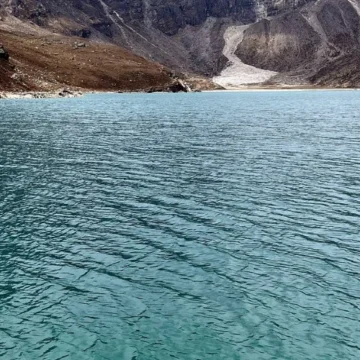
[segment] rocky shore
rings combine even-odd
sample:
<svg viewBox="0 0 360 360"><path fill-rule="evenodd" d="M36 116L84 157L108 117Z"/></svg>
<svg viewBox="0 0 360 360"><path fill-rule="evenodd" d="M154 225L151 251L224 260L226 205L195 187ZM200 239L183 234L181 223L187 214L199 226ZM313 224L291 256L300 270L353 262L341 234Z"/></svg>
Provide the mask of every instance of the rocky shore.
<svg viewBox="0 0 360 360"><path fill-rule="evenodd" d="M60 89L62 90L54 91L49 91L47 92L43 91L39 92L35 91L21 92L10 92L6 91L0 92L0 99L33 99L56 98L73 98L80 97L84 94L80 91L76 91L67 89Z"/></svg>

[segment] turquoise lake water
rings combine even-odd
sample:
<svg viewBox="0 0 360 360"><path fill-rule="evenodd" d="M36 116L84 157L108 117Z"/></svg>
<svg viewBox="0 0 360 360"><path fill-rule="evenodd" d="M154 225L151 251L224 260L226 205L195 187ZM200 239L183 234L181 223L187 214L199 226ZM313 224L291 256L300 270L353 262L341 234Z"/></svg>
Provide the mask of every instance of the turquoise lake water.
<svg viewBox="0 0 360 360"><path fill-rule="evenodd" d="M78 99L0 101L0 359L17 359L204 360L359 360L360 353L360 91L304 91L300 92L242 92L236 93L91 95Z"/></svg>

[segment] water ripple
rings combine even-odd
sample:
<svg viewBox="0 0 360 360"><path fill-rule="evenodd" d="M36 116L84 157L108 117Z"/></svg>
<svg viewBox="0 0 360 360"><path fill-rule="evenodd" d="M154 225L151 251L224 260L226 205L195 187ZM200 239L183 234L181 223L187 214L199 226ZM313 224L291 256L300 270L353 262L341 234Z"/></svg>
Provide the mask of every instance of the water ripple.
<svg viewBox="0 0 360 360"><path fill-rule="evenodd" d="M360 249L359 240L360 166L358 109L360 104L357 92L309 92L292 92L123 95L94 95L80 99L7 101L0 103L0 315L0 358L9 359L176 359L294 359L358 359L360 330Z"/></svg>

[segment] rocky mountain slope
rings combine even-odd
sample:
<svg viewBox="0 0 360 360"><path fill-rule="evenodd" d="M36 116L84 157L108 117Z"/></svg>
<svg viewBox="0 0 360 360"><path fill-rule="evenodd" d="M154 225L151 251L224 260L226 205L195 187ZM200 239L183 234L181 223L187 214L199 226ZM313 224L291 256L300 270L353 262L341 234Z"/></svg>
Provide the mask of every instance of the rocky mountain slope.
<svg viewBox="0 0 360 360"><path fill-rule="evenodd" d="M273 15L296 8L310 0L130 0L0 0L0 12L3 19L8 22L15 18L27 23L32 22L38 25L66 35L77 35L88 38L113 42L139 55L159 62L180 70L212 75L222 69L226 60L221 56L224 45L223 35L228 26L234 24L247 24L252 23L264 17Z"/></svg>
<svg viewBox="0 0 360 360"><path fill-rule="evenodd" d="M41 34L29 34L0 31L0 38L7 46L7 51L10 55L10 59L0 55L0 91L50 91L62 88L74 88L90 90L128 91L149 90L155 86L159 89L165 89L173 84L175 80L171 78L168 70L159 64L152 63L145 59L137 56L115 45L103 43L79 42L71 38L45 32Z"/></svg>
<svg viewBox="0 0 360 360"><path fill-rule="evenodd" d="M264 19L252 25L245 31L243 39L239 44L235 53L244 63L263 69L279 72L270 82L277 83L286 81L286 77L294 81L319 85L359 86L360 63L359 59L360 41L360 0L319 0L308 4L297 9L269 19Z"/></svg>
<svg viewBox="0 0 360 360"><path fill-rule="evenodd" d="M12 34L15 30L29 33L29 28L69 36L80 37L93 44L115 44L151 61L157 62L177 71L211 77L220 84L230 88L250 84L286 85L360 86L357 61L360 50L360 0L130 0L0 0L0 29Z"/></svg>

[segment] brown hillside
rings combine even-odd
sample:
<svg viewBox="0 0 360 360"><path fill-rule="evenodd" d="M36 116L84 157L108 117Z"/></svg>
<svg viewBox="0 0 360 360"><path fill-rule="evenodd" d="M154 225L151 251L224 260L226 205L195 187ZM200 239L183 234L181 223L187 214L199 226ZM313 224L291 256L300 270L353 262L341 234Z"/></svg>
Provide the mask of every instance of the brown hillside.
<svg viewBox="0 0 360 360"><path fill-rule="evenodd" d="M115 45L95 42L88 42L83 39L56 35L15 34L0 29L0 41L9 52L10 60L0 59L0 90L51 90L63 87L69 87L93 90L127 90L132 91L145 89L156 86L164 87L172 81L166 69L162 66L139 57Z"/></svg>

